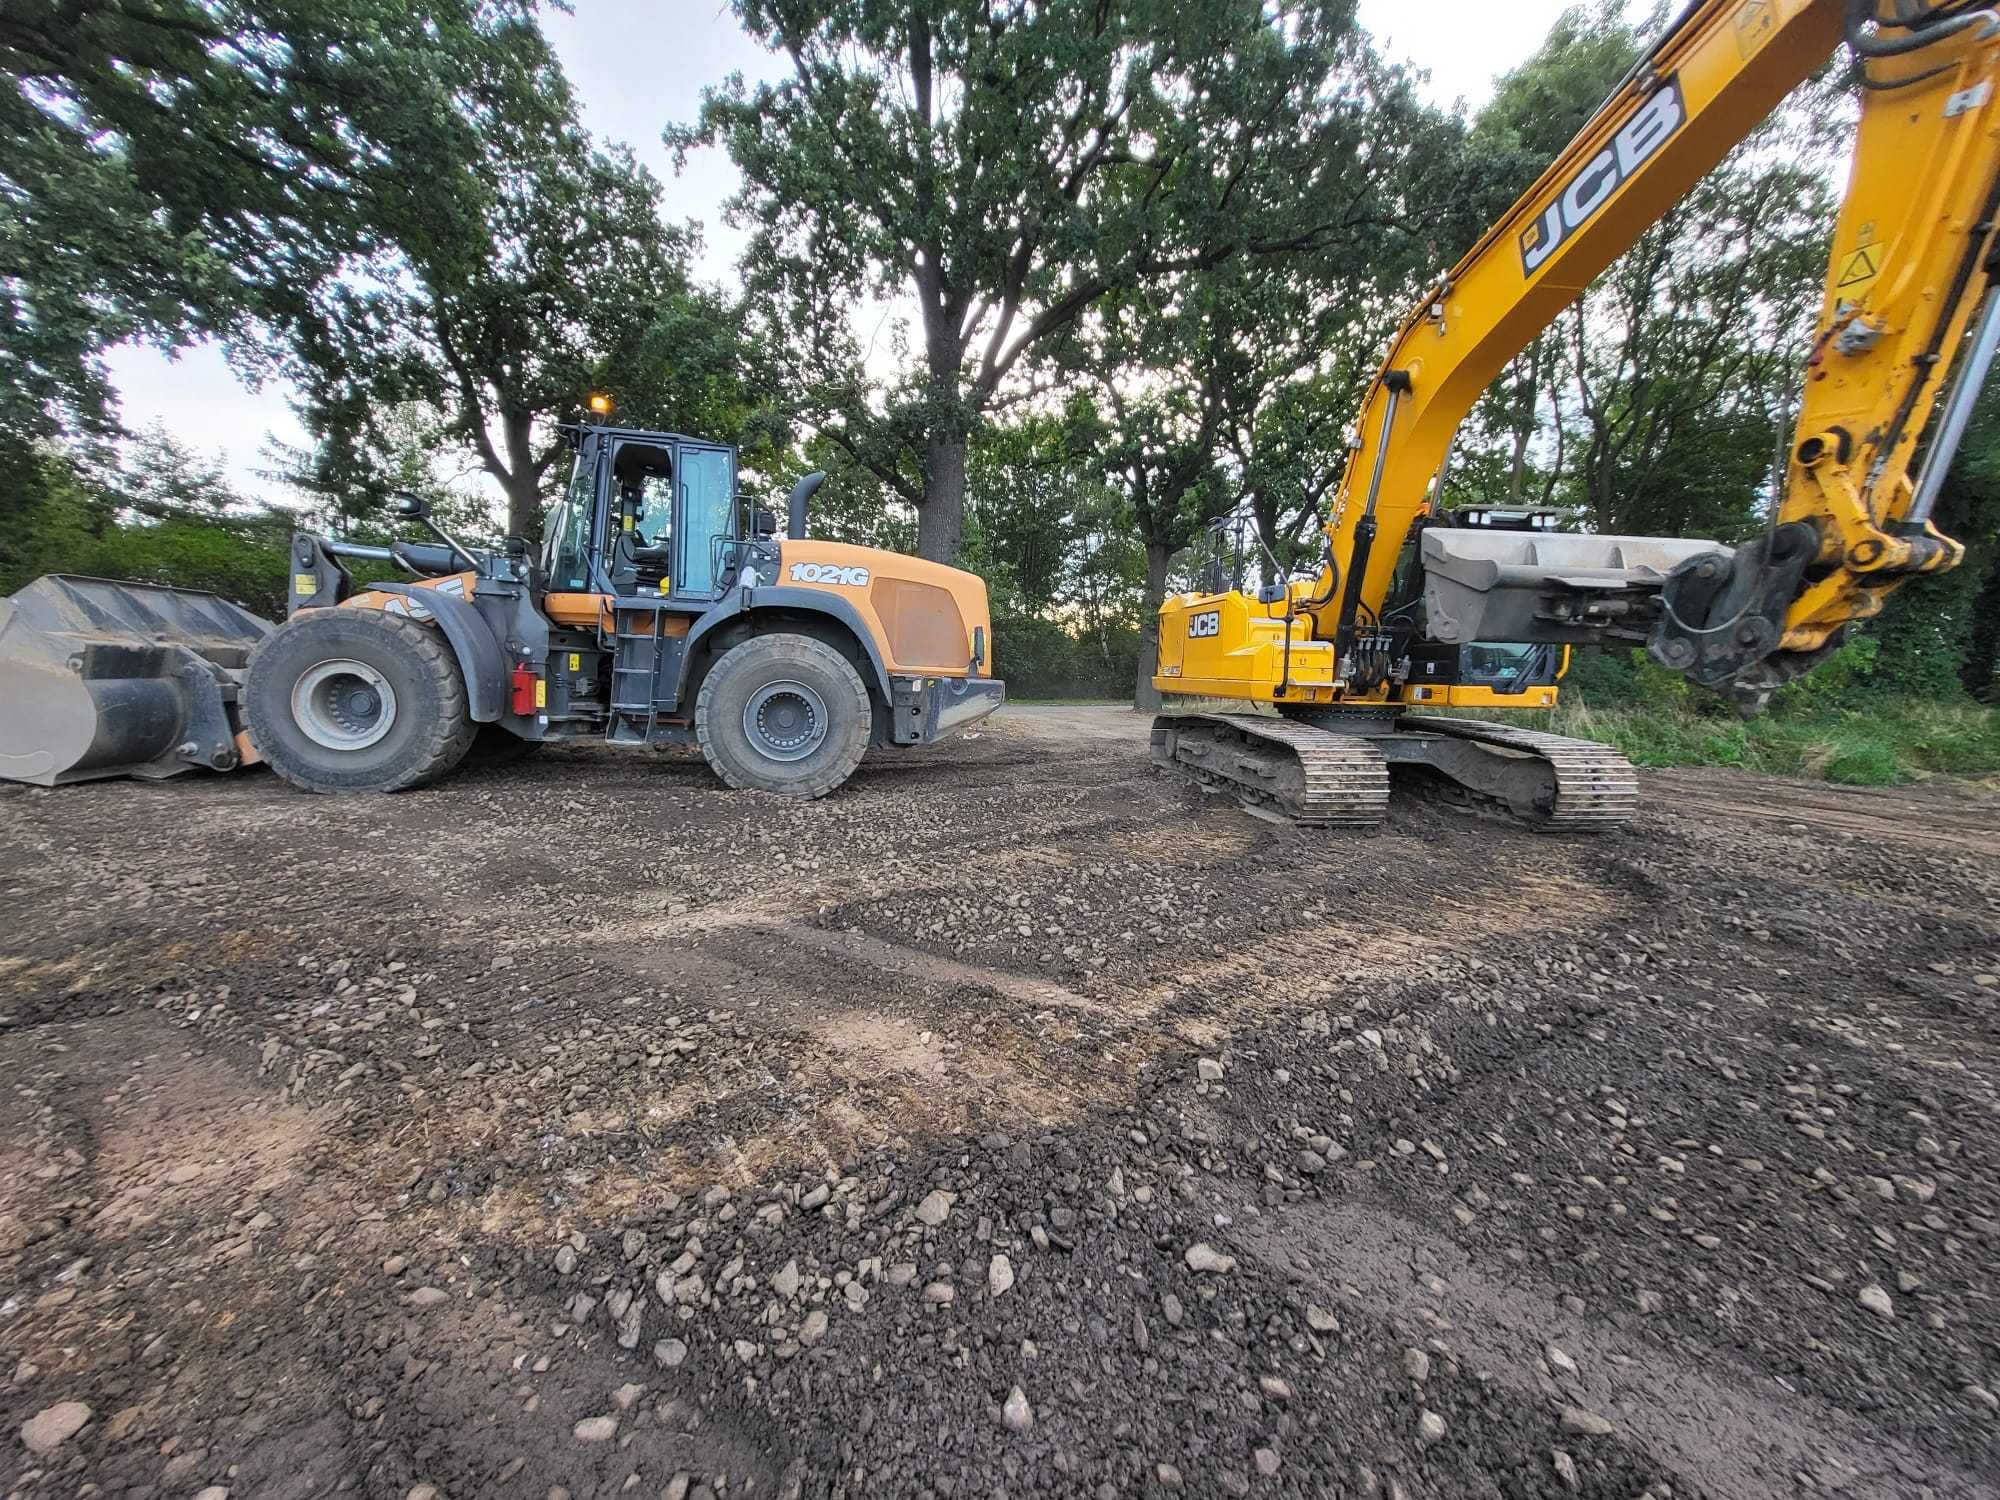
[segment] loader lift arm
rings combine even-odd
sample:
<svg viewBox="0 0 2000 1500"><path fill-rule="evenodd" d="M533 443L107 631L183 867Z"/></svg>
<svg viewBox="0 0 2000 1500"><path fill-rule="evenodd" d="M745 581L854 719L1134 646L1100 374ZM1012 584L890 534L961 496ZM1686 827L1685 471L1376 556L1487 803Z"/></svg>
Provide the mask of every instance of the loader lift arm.
<svg viewBox="0 0 2000 1500"><path fill-rule="evenodd" d="M1995 209L2000 205L2000 109L1994 98L2000 16L1954 0L1694 0L1550 167L1406 317L1363 404L1360 433L1328 521L1329 564L1307 598L1316 636L1346 655L1362 611L1381 612L1404 537L1421 514L1459 423L1502 368L1846 39L1864 89L1851 178L1838 221L1782 496L1769 533L1734 553L1686 559L1667 583L1653 619L1604 618L1601 635L1647 640L1656 660L1753 703L1819 658L1845 624L1872 616L1905 577L1954 567L1963 550L1930 525L1931 502L2000 335L2000 297L1989 304L1920 476L1909 476L1912 455L1993 270Z"/></svg>

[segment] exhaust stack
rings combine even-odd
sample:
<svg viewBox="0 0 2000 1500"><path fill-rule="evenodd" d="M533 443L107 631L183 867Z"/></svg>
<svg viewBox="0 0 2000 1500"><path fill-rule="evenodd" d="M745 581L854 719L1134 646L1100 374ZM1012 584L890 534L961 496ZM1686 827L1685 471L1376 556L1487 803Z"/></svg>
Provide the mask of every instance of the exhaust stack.
<svg viewBox="0 0 2000 1500"><path fill-rule="evenodd" d="M806 515L808 503L826 478L825 472L815 471L804 476L796 483L788 498L787 505L787 537L792 540L804 540L806 536Z"/></svg>

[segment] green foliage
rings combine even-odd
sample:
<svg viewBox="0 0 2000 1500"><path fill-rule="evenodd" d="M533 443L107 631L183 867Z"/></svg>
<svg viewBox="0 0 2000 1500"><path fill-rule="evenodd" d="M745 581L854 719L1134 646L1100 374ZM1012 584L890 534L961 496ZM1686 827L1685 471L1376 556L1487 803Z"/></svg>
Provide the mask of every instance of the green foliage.
<svg viewBox="0 0 2000 1500"><path fill-rule="evenodd" d="M1128 627L1114 629L1106 640L1080 636L1056 621L1028 616L994 617L995 661L1013 699L1121 699L1129 697L1139 645L1138 633Z"/></svg>
<svg viewBox="0 0 2000 1500"><path fill-rule="evenodd" d="M1375 162L1398 163L1390 138L1408 102L1353 28L1351 0L1064 0L1001 11L975 0L735 0L735 11L753 37L792 58L793 77L751 89L739 79L708 93L699 126L667 133L676 148L723 144L745 177L733 211L754 233L744 269L768 336L801 354L807 374L800 409L919 513L922 553L949 561L960 545L967 442L1030 354L1082 324L1107 297L1243 258L1282 257L1343 245L1375 223ZM914 297L923 344L912 376L879 393L863 375L845 314L866 298Z"/></svg>
<svg viewBox="0 0 2000 1500"><path fill-rule="evenodd" d="M1938 703L1920 699L1880 698L1863 708L1839 708L1818 704L1785 708L1748 722L1704 706L1658 703L1600 706L1569 696L1548 721L1555 731L1610 743L1640 767L1720 766L1861 785L1896 784L1936 773L1984 779L2000 773L2000 711L1964 703Z"/></svg>
<svg viewBox="0 0 2000 1500"><path fill-rule="evenodd" d="M1048 613L1063 596L1074 558L1091 521L1115 508L1118 498L1093 471L1076 421L1054 416L1031 415L1014 424L984 428L970 451L966 526L959 564L979 572L987 581L996 613L1036 615Z"/></svg>
<svg viewBox="0 0 2000 1500"><path fill-rule="evenodd" d="M1464 424L1447 489L1448 502L1559 503L1581 508L1594 529L1612 533L1740 538L1759 525L1775 458L1795 400L1803 346L1818 308L1838 169L1836 135L1853 111L1838 76L1809 85L1752 133L1515 359ZM1616 85L1641 50L1642 36L1610 0L1564 14L1535 56L1504 77L1465 140L1465 154L1478 165L1463 195L1468 243L1541 171Z"/></svg>
<svg viewBox="0 0 2000 1500"><path fill-rule="evenodd" d="M593 386L608 385L619 402L618 421L733 436L750 424L739 322L718 296L692 287L687 271L693 236L661 220L661 185L622 148L594 149L555 57L535 32L518 69L496 77L470 102L478 128L467 148L434 154L422 181L376 199L373 221L396 251L367 269L324 284L286 310L287 370L304 392L304 416L321 440L304 465L303 483L349 510L374 507L390 484L391 435L382 416L415 401L438 413L443 438L468 448L507 496L507 530L535 538L546 487L567 451L552 423L579 415Z"/></svg>
<svg viewBox="0 0 2000 1500"><path fill-rule="evenodd" d="M209 464L157 432L142 438L120 464L100 463L85 468L66 455L46 448L13 475L0 533L0 594L10 593L45 573L74 573L214 591L270 618L281 618L285 610L288 546L294 518L251 505L226 489Z"/></svg>
<svg viewBox="0 0 2000 1500"><path fill-rule="evenodd" d="M337 273L343 261L379 241L376 214L382 197L440 190L424 168L466 148L478 124L468 106L483 80L507 74L524 39L539 40L523 4L495 0L10 0L0 33L0 281L0 432L18 444L53 432L113 429L100 351L128 336L173 346L205 333L241 331Z"/></svg>
<svg viewBox="0 0 2000 1500"><path fill-rule="evenodd" d="M1861 785L1888 785L1937 774L1984 778L2000 773L2000 710L1975 705L1958 692L1918 695L1893 676L1889 659L1877 639L1859 633L1807 676L1785 686L1760 717L1745 721L1728 703L1647 660L1642 650L1578 654L1563 681L1561 701L1552 713L1534 716L1556 732L1610 743L1640 767L1720 766ZM1517 713L1496 712L1482 716L1518 721Z"/></svg>

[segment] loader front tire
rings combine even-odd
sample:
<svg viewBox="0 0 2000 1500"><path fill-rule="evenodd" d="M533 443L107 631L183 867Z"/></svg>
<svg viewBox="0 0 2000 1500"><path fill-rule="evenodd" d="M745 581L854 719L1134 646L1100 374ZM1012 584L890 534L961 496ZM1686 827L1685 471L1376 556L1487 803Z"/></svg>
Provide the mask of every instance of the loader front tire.
<svg viewBox="0 0 2000 1500"><path fill-rule="evenodd" d="M868 691L854 666L834 648L815 637L776 632L747 639L727 650L708 672L697 696L694 718L697 742L712 769L730 786L809 798L823 797L847 781L868 747L873 717Z"/></svg>
<svg viewBox="0 0 2000 1500"><path fill-rule="evenodd" d="M392 792L418 787L448 772L463 759L478 727L469 718L462 676L450 647L437 630L402 615L372 609L328 607L301 611L274 630L252 653L243 692L244 719L254 746L277 775L296 786L314 792Z"/></svg>

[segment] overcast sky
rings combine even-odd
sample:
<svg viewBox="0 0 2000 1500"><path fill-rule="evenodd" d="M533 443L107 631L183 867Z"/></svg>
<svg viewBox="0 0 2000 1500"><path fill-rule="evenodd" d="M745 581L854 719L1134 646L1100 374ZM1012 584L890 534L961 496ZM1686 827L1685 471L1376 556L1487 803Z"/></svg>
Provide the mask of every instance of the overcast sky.
<svg viewBox="0 0 2000 1500"><path fill-rule="evenodd" d="M544 25L583 103L586 123L599 138L625 141L667 184L666 207L671 218L700 220L706 240L700 275L727 282L742 238L722 222L721 206L735 188L735 171L722 152L700 152L677 177L659 136L665 123L694 119L702 86L738 70L753 78L772 70L772 60L745 37L722 0L574 0L574 13L545 12ZM156 421L203 452L221 452L235 482L252 494L265 487L254 475L267 432L294 444L305 439L280 387L245 390L214 347L193 349L172 360L144 348L115 350L110 360L126 424L137 431ZM1569 0L1360 0L1360 19L1387 55L1410 61L1431 74L1425 96L1442 107L1461 99L1474 109L1489 96L1492 78L1529 56Z"/></svg>

